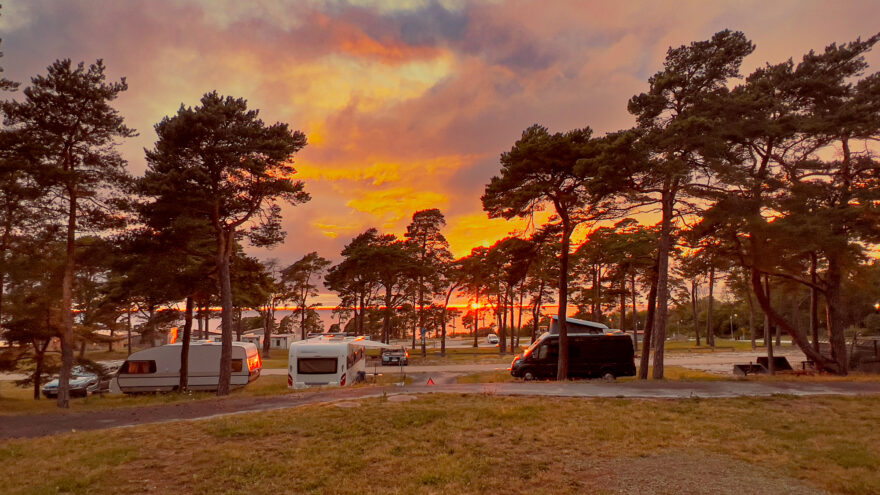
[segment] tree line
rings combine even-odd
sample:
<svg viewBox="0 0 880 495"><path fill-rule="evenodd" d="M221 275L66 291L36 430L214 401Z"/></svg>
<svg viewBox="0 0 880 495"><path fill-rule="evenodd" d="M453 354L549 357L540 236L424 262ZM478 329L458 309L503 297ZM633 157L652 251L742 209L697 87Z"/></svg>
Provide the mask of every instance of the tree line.
<svg viewBox="0 0 880 495"><path fill-rule="evenodd" d="M99 340L96 330L131 331L135 313L142 336L158 335L182 318L183 370L193 329L206 333L209 308L220 305L223 342L220 395L228 393L232 335L260 325L266 357L272 332L323 330L313 301L322 283L340 297L338 329L381 339L410 338L412 347L426 331L438 332L444 354L447 324L461 314L449 302L463 297L473 304L461 317L477 342L480 316L488 314L501 339L500 352L514 351L521 336L537 334L544 306L556 303L560 330L559 379L567 378L567 309L572 304L580 316L643 332L641 378L647 378L649 355L654 354L652 377L663 378L664 347L673 310L681 320L690 307L698 340L699 279L706 278L709 291L704 338L713 344L713 287L724 274L729 290L749 306L751 338L755 342L755 314L763 315L766 335L772 327L784 331L818 368L843 375L849 371L843 330L859 313L846 289L873 267L866 260L878 237L876 183L880 174L873 148L880 133L880 74L866 75L865 57L880 35L807 53L799 63L766 64L741 80L740 66L755 47L742 33L725 30L709 39L670 49L662 68L648 80L648 89L627 102L636 126L597 137L589 127L554 133L539 125L530 126L500 159L500 172L486 185L481 204L490 217L536 219L545 210L551 213L546 223L455 260L442 231L446 219L438 209L416 211L402 238L370 228L346 244L336 265L314 252L293 263L261 262L245 254L243 246L274 246L284 241L280 206L302 204L311 198L296 178L293 158L306 144L305 135L283 123L265 124L245 100L208 91L194 107L184 106L155 125L157 140L145 153L148 168L142 177L131 176L116 148L135 133L111 104L128 87L124 78L108 82L102 60L89 65L59 59L31 81L18 98L4 101L0 154L0 321L4 338L16 345L0 355L0 367L27 369L37 398L40 382L56 364L45 360L48 343L55 336L61 343L59 407L68 406L67 386L77 343ZM787 295L807 292L809 300L807 329L795 308L782 308ZM293 303L297 313L276 323L276 308ZM0 89L12 93L20 85L2 78ZM657 225L642 225L646 214L660 215ZM244 308L257 310L258 318L243 318ZM823 324L828 344L820 345Z"/></svg>
<svg viewBox="0 0 880 495"><path fill-rule="evenodd" d="M491 217L532 217L539 208L552 208L551 225L559 230L560 379L567 376L565 309L568 301L569 239L578 225L593 228L600 222L634 212L654 211L660 214L652 266L648 267L648 310L640 375L647 377L647 358L653 341L653 378L662 378L671 293L670 275L677 265L685 274L702 264L710 274L710 289L723 267L741 274L750 304L753 297L771 325L782 329L818 368L842 375L849 372L844 332L847 319L843 288L875 245L877 234L878 167L874 147L880 133L880 73L866 75L865 55L880 39L880 35L839 45L831 44L822 53L808 52L797 65L791 60L762 66L736 84L742 62L755 48L743 33L724 30L707 40L669 49L663 68L648 80L648 90L632 97L627 106L637 126L594 138L589 127L551 135L544 126L531 126L501 159L501 175L492 178L482 199L484 207ZM771 287L793 286L810 290L809 331L798 325L773 301ZM823 308L829 348L821 349L819 335L819 308ZM686 261L678 265L669 262L678 250Z"/></svg>

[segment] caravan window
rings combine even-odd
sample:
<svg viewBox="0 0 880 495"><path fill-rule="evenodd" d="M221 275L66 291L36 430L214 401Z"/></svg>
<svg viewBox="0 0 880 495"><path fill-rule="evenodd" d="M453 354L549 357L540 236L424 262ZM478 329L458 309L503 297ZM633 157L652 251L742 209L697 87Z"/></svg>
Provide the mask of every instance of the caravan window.
<svg viewBox="0 0 880 495"><path fill-rule="evenodd" d="M358 362L363 359L364 355L362 348L358 348L349 352L347 359L347 368L351 368Z"/></svg>
<svg viewBox="0 0 880 495"><path fill-rule="evenodd" d="M243 368L243 360L241 359L233 359L231 364L232 372L241 372Z"/></svg>
<svg viewBox="0 0 880 495"><path fill-rule="evenodd" d="M150 374L156 372L156 363L153 359L148 361L127 361L123 367L124 373L131 374Z"/></svg>
<svg viewBox="0 0 880 495"><path fill-rule="evenodd" d="M301 358L297 360L297 373L302 374L335 374L337 371L337 358Z"/></svg>

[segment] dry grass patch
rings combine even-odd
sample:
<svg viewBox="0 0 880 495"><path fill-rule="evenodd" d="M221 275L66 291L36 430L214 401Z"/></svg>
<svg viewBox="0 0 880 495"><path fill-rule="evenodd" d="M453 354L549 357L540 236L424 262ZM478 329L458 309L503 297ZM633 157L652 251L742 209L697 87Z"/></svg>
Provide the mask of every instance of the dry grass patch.
<svg viewBox="0 0 880 495"><path fill-rule="evenodd" d="M535 493L535 486L543 493L634 493L633 488L657 486L655 493L769 493L816 493L819 488L835 493L861 494L880 493L880 474L874 468L880 460L880 397L767 398L658 400L534 398L481 396L429 395L407 402L370 398L354 409L323 405L197 421L68 434L39 439L0 442L4 476L0 478L0 493L19 494L67 492L74 493L333 493ZM723 473L722 466L731 466L733 475Z"/></svg>

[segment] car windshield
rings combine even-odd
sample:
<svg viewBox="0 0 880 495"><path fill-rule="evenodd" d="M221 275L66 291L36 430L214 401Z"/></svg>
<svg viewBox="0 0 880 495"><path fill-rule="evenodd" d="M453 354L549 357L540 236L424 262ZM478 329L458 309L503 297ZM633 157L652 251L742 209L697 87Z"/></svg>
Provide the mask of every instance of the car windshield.
<svg viewBox="0 0 880 495"><path fill-rule="evenodd" d="M95 374L81 366L76 366L71 369L71 376L77 377L82 376L90 376Z"/></svg>
<svg viewBox="0 0 880 495"><path fill-rule="evenodd" d="M388 355L401 355L405 353L405 350L402 348L391 348L387 349L383 349L382 353Z"/></svg>

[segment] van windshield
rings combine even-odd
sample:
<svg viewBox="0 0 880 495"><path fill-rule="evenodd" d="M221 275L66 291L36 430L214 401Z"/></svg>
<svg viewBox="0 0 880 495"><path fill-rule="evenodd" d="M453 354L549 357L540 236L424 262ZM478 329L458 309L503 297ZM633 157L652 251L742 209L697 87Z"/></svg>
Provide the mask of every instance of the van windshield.
<svg viewBox="0 0 880 495"><path fill-rule="evenodd" d="M527 356L532 353L535 349L539 345L543 342L545 333L534 341L524 352L522 355Z"/></svg>

